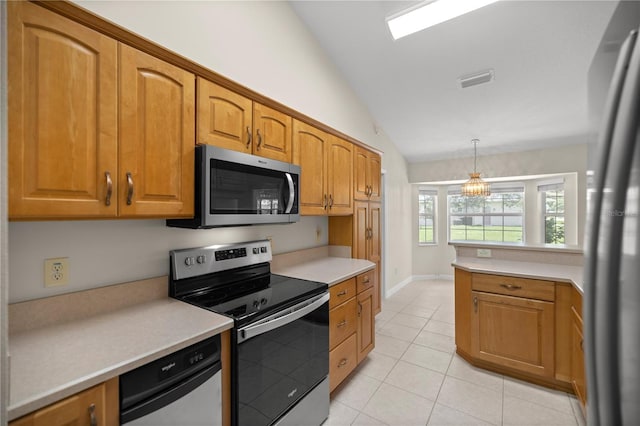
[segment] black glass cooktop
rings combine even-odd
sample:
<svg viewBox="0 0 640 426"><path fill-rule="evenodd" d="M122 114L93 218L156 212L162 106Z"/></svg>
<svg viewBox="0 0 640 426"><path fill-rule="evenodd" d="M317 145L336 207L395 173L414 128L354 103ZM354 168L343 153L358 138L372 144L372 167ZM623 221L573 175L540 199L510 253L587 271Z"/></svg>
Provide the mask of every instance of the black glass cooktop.
<svg viewBox="0 0 640 426"><path fill-rule="evenodd" d="M238 326L279 310L313 296L322 293L328 289L328 284L304 280L273 274L267 274L262 276L225 285L218 284L214 287L204 288L197 292L179 297L184 301L233 318Z"/></svg>

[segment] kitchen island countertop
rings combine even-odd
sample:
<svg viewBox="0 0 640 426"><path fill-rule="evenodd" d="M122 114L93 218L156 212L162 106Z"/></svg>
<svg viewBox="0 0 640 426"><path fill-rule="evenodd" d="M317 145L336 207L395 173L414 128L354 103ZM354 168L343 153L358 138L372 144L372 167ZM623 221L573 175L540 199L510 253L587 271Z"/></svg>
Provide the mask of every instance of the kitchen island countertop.
<svg viewBox="0 0 640 426"><path fill-rule="evenodd" d="M580 293L583 293L583 267L579 266L558 264L552 264L536 262L529 262L494 259L487 259L468 257L460 257L452 262L452 266L466 271L499 275L507 275L527 278L548 280L571 283Z"/></svg>

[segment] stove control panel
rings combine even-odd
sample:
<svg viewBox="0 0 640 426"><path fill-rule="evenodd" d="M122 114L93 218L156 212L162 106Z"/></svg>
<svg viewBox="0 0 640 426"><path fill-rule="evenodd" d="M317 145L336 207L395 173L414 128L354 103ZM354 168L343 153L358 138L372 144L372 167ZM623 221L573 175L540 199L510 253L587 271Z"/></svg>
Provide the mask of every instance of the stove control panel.
<svg viewBox="0 0 640 426"><path fill-rule="evenodd" d="M188 249L174 250L170 252L170 258L173 274L175 280L197 276L260 263L269 262L272 260L270 240L260 240L242 243L218 245Z"/></svg>

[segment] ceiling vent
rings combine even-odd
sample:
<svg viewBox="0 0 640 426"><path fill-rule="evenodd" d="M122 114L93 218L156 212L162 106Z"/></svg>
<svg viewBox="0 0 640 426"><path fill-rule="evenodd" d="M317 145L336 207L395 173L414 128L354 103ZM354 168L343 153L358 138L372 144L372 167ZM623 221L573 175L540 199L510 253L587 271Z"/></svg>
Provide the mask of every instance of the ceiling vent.
<svg viewBox="0 0 640 426"><path fill-rule="evenodd" d="M462 89L477 85L487 83L493 81L494 77L494 69L483 71L476 73L460 77L458 80Z"/></svg>

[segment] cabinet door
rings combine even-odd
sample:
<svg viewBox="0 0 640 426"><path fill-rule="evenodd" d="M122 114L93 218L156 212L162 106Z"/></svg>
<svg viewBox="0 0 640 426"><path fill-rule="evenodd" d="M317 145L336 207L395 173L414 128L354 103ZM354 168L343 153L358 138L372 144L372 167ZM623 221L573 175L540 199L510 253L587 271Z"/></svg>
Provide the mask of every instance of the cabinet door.
<svg viewBox="0 0 640 426"><path fill-rule="evenodd" d="M380 201L381 163L381 159L378 154L360 147L356 147L354 158L354 198L360 200Z"/></svg>
<svg viewBox="0 0 640 426"><path fill-rule="evenodd" d="M119 198L119 215L125 217L143 216L150 217L193 217L194 208L193 195L194 191L195 119L195 78L193 74L125 45L120 46L120 123L119 168L120 191Z"/></svg>
<svg viewBox="0 0 640 426"><path fill-rule="evenodd" d="M358 294L357 298L358 308L357 348L358 362L359 363L373 350L375 343L375 330L374 307L374 294L373 289L370 289Z"/></svg>
<svg viewBox="0 0 640 426"><path fill-rule="evenodd" d="M253 104L251 100L214 83L199 77L197 81L198 88L197 135L197 142L201 144L207 144L247 153L252 153L252 136L253 132L252 125Z"/></svg>
<svg viewBox="0 0 640 426"><path fill-rule="evenodd" d="M115 426L119 424L119 412L117 391L118 387L117 379L113 379L81 392L14 421L9 426L41 426L74 425L83 426L98 425Z"/></svg>
<svg viewBox="0 0 640 426"><path fill-rule="evenodd" d="M51 218L111 217L117 214L116 192L117 188L117 42L94 31L29 2L7 2L8 20L8 88L9 215L10 219ZM113 198L107 203L108 186L107 173L113 181Z"/></svg>
<svg viewBox="0 0 640 426"><path fill-rule="evenodd" d="M292 118L286 114L280 112L258 103L254 103L253 116L254 127L255 129L253 138L254 142L253 147L253 153L260 156L290 163L292 162Z"/></svg>
<svg viewBox="0 0 640 426"><path fill-rule="evenodd" d="M354 148L353 144L332 136L328 152L327 186L328 190L329 204L328 211L330 215L348 215L353 214L353 156Z"/></svg>
<svg viewBox="0 0 640 426"><path fill-rule="evenodd" d="M369 186L370 184L369 199L372 201L381 201L381 159L380 155L376 153L370 152L369 157L368 166Z"/></svg>
<svg viewBox="0 0 640 426"><path fill-rule="evenodd" d="M369 209L369 203L365 201L354 201L353 229L354 234L353 239L352 257L359 259L367 259L369 239L368 225Z"/></svg>
<svg viewBox="0 0 640 426"><path fill-rule="evenodd" d="M571 347L571 382L575 393L582 405L583 409L586 405L586 385L585 374L584 351L583 321L575 306L572 308Z"/></svg>
<svg viewBox="0 0 640 426"><path fill-rule="evenodd" d="M300 209L302 215L326 215L328 199L327 188L327 154L330 135L320 130L294 119L293 124L293 163L301 166L300 189Z"/></svg>
<svg viewBox="0 0 640 426"><path fill-rule="evenodd" d="M473 305L471 344L471 355L476 358L524 372L545 377L553 377L554 371L554 303L548 302L472 291Z"/></svg>

